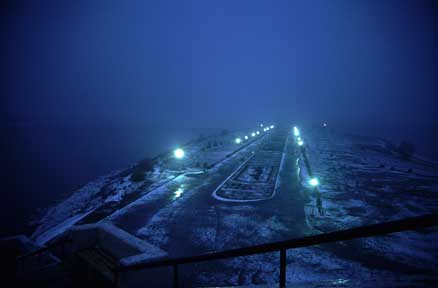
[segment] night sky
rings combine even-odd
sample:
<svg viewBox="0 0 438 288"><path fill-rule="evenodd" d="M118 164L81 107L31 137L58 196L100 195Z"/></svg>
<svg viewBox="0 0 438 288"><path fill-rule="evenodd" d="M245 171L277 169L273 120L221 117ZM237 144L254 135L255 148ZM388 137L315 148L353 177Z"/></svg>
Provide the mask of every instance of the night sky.
<svg viewBox="0 0 438 288"><path fill-rule="evenodd" d="M95 171L114 164L100 160L110 158L111 148L95 157L91 155L107 138L81 146L78 139L90 137L93 133L81 134L81 127L94 127L97 137L112 127L118 127L111 136L130 143L138 140L121 131L143 126L149 129L188 129L234 127L251 127L262 120L277 123L318 123L326 121L335 127L390 135L408 133L407 138L414 142L419 138L428 143L435 141L438 133L438 9L435 1L137 1L10 1L1 5L1 63L2 75L1 96L2 157L8 171L4 176L11 179L5 189L18 207L17 195L39 197L38 192L53 189L48 179L52 172L65 176L74 168L86 166ZM34 132L46 127L61 129L59 143L90 160L86 165L80 156L68 155L61 161L53 162L51 143L54 136ZM133 147L129 145L118 151L118 158ZM80 181L70 180L68 187L84 183ZM73 132L76 140L71 142Z"/></svg>

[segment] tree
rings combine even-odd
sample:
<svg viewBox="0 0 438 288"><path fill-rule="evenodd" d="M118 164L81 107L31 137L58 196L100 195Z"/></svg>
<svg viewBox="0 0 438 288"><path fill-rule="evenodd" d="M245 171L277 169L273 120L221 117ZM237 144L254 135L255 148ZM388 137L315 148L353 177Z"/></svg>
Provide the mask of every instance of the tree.
<svg viewBox="0 0 438 288"><path fill-rule="evenodd" d="M152 170L154 166L154 161L151 159L146 158L138 162L136 166L133 169L132 176L131 174L130 180L134 182L139 182L145 180L145 173Z"/></svg>
<svg viewBox="0 0 438 288"><path fill-rule="evenodd" d="M134 182L140 182L144 180L145 178L145 176L143 172L141 171L136 171L130 176L130 180Z"/></svg>

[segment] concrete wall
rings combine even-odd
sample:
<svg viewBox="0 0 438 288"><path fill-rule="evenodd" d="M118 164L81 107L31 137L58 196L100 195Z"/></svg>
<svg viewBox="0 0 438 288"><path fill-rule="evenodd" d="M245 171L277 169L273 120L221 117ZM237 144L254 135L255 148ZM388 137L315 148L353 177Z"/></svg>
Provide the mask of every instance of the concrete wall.
<svg viewBox="0 0 438 288"><path fill-rule="evenodd" d="M72 239L72 253L99 245L98 246L110 255L119 260L119 263L126 265L137 264L167 257L167 253L159 248L111 224L105 223L100 224L88 224L73 227L71 231ZM171 266L162 268L146 269L135 271L122 272L119 276L119 287L171 287L173 278Z"/></svg>

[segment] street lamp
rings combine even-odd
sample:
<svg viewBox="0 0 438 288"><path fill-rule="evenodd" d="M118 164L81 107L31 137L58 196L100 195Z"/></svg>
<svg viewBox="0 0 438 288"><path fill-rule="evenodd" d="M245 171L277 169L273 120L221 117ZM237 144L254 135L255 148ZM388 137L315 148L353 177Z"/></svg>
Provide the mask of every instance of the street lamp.
<svg viewBox="0 0 438 288"><path fill-rule="evenodd" d="M309 184L314 187L318 186L319 185L319 181L318 179L314 177L315 178L311 178L309 181Z"/></svg>
<svg viewBox="0 0 438 288"><path fill-rule="evenodd" d="M247 140L248 140L248 136L244 136L244 139Z"/></svg>
<svg viewBox="0 0 438 288"><path fill-rule="evenodd" d="M299 141L297 142L299 146L303 146L304 144L305 143L301 140L297 140Z"/></svg>
<svg viewBox="0 0 438 288"><path fill-rule="evenodd" d="M175 158L180 159L182 159L185 155L185 153L183 149L179 148L178 148L174 150L174 154Z"/></svg>
<svg viewBox="0 0 438 288"><path fill-rule="evenodd" d="M256 134L259 135L261 133L258 131L256 131Z"/></svg>
<svg viewBox="0 0 438 288"><path fill-rule="evenodd" d="M252 137L255 137L256 135L255 131L254 133L253 131L251 134Z"/></svg>
<svg viewBox="0 0 438 288"><path fill-rule="evenodd" d="M273 125L271 125L270 128L272 129L276 126Z"/></svg>
<svg viewBox="0 0 438 288"><path fill-rule="evenodd" d="M300 134L300 133L297 127L295 126L294 125L293 130L295 136L299 136Z"/></svg>
<svg viewBox="0 0 438 288"><path fill-rule="evenodd" d="M242 140L240 139L242 138L236 138L235 141L236 144L240 144Z"/></svg>

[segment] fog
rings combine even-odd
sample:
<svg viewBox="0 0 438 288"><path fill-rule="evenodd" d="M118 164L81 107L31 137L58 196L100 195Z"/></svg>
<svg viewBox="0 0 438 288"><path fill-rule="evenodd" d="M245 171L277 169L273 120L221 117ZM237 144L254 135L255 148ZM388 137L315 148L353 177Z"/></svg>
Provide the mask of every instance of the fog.
<svg viewBox="0 0 438 288"><path fill-rule="evenodd" d="M438 40L437 5L431 1L120 1L10 1L1 7L2 77L1 93L2 157L6 166L5 205L1 218L6 219L14 208L27 217L35 206L42 206L99 175L121 168L138 159L158 153L197 134L213 129L251 127L262 121L282 124L299 123L305 125L327 122L330 126L352 132L387 137L396 142L405 139L414 143L417 151L435 158L438 129Z"/></svg>

